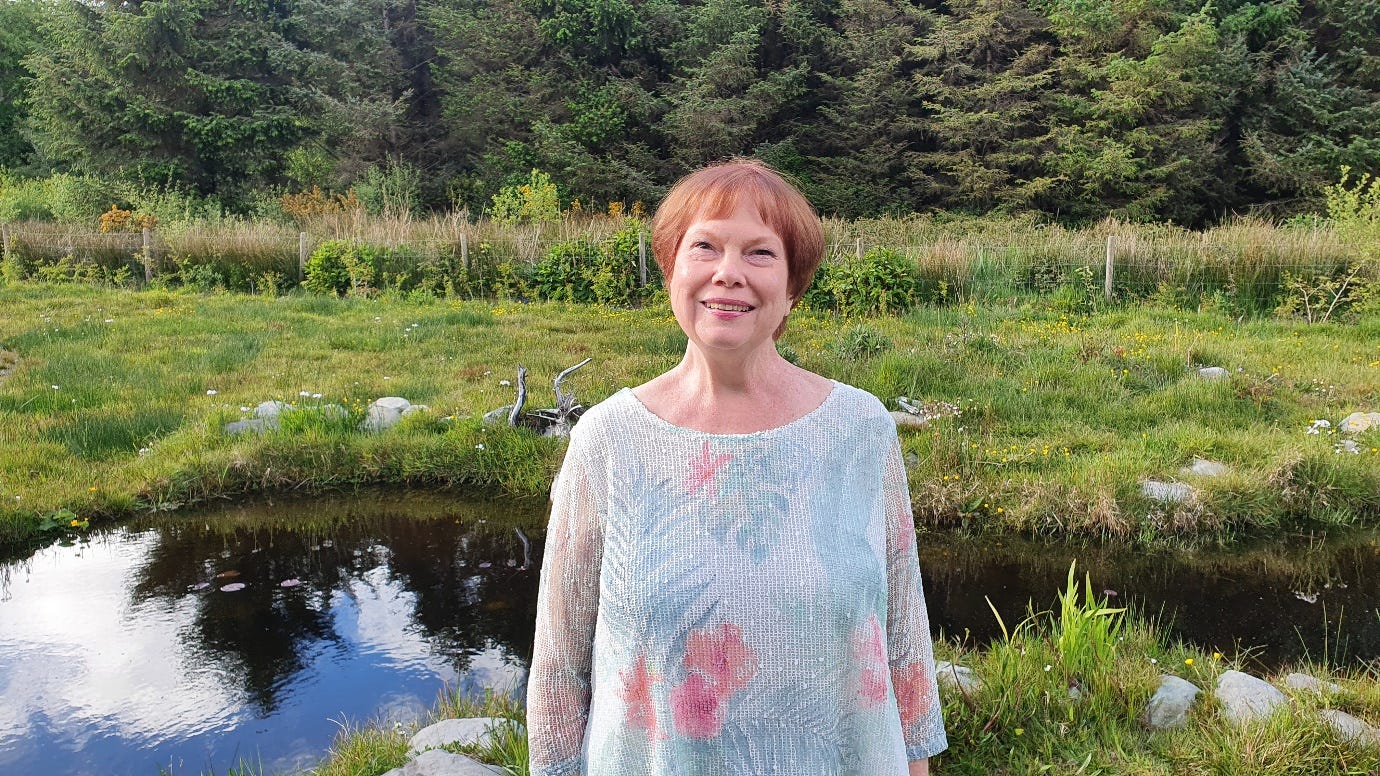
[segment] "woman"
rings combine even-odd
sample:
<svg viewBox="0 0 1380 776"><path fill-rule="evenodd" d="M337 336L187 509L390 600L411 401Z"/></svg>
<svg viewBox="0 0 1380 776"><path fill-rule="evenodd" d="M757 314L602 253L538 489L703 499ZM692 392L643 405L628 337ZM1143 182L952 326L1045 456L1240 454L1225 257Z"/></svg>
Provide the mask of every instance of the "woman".
<svg viewBox="0 0 1380 776"><path fill-rule="evenodd" d="M800 299L823 255L819 218L800 193L767 166L739 159L700 170L676 184L653 221L653 252L667 282L673 313L689 339L684 359L669 372L592 407L575 427L553 494L527 703L533 775L740 774L896 776L927 773L928 757L946 748L903 463L893 421L874 396L791 365L774 349L791 309Z"/></svg>

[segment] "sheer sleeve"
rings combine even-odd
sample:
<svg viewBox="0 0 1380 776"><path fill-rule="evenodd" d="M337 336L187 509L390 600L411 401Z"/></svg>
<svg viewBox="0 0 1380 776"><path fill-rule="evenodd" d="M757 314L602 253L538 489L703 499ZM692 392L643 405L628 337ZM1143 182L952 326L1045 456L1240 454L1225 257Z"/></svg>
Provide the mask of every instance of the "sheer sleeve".
<svg viewBox="0 0 1380 776"><path fill-rule="evenodd" d="M527 712L531 773L535 776L562 776L579 773L591 695L591 663L603 542L603 511L606 471L587 433L588 419L573 429L569 447L554 486L540 581L534 652L529 678Z"/></svg>
<svg viewBox="0 0 1380 776"><path fill-rule="evenodd" d="M893 434L890 449L884 466L883 489L886 507L888 602L887 635L889 665L899 710L908 760L917 760L929 757L947 748L947 740L942 718L934 672L933 645L915 543L916 535L904 465L899 442Z"/></svg>

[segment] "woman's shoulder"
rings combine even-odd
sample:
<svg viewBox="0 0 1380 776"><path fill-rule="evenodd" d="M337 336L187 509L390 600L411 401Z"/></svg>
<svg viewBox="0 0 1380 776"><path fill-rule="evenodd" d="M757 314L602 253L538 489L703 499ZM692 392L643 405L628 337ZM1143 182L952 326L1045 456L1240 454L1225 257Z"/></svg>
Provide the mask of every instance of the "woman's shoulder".
<svg viewBox="0 0 1380 776"><path fill-rule="evenodd" d="M878 419L885 418L890 421L890 414L880 399L872 393L857 387L835 380L834 385L832 405L835 411L852 417L864 419Z"/></svg>
<svg viewBox="0 0 1380 776"><path fill-rule="evenodd" d="M625 423L631 412L636 409L636 400L630 388L624 387L584 410L579 419L571 429L572 443L578 436L590 441L612 434Z"/></svg>

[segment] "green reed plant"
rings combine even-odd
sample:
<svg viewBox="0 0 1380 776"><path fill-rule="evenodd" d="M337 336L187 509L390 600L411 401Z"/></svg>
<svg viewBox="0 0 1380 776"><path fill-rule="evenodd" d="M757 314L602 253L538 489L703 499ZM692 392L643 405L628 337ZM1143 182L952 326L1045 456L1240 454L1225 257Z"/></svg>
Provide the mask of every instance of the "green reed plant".
<svg viewBox="0 0 1380 776"><path fill-rule="evenodd" d="M1070 564L1065 588L1059 593L1056 646L1065 673L1074 677L1083 677L1085 682L1104 675L1114 662L1124 622L1125 608L1108 607L1105 597L1099 600L1093 592L1090 575L1086 574L1081 591L1075 575L1076 561Z"/></svg>

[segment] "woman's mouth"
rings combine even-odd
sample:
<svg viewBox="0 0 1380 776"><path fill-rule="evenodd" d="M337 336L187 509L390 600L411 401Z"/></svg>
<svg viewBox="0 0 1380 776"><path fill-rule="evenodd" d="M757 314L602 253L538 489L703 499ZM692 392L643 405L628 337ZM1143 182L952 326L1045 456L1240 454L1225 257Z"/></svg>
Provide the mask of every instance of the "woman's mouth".
<svg viewBox="0 0 1380 776"><path fill-rule="evenodd" d="M709 309L730 312L748 312L755 309L753 306L741 303L713 301L705 301L701 303Z"/></svg>

